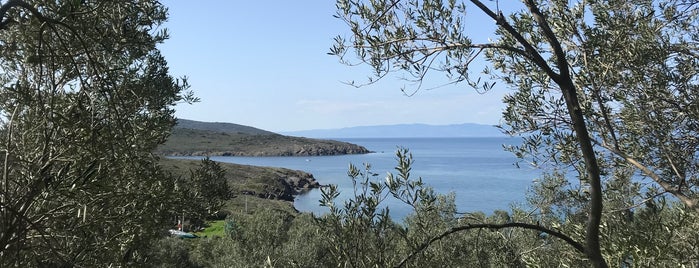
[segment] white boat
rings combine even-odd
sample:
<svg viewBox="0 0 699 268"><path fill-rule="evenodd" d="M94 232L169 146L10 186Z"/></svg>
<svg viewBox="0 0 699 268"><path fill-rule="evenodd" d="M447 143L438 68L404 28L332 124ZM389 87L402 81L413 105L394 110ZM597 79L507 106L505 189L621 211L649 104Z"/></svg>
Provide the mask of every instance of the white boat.
<svg viewBox="0 0 699 268"><path fill-rule="evenodd" d="M170 229L169 232L172 236L175 236L181 238L196 238L199 237L194 234L185 232L178 230Z"/></svg>

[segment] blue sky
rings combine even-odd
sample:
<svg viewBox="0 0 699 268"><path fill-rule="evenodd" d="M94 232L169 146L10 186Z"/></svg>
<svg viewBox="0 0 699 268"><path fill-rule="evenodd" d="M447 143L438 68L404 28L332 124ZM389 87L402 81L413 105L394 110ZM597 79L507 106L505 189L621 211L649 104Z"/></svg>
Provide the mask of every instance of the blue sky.
<svg viewBox="0 0 699 268"><path fill-rule="evenodd" d="M367 67L352 67L340 64L337 57L326 55L336 34L349 37L348 28L339 20L332 17L335 12L335 2L330 0L280 1L198 1L164 0L169 9L170 19L165 25L172 37L159 47L168 61L171 73L176 76L188 76L190 84L201 102L191 105L177 105L176 117L211 122L228 122L246 125L272 131L287 131L387 124L420 123L437 125L467 123L498 124L504 104L500 101L507 90L499 87L485 94L479 94L465 84L421 91L411 97L404 96L400 89L405 83L397 73L371 86L355 88L342 82L353 80L361 81L371 74ZM470 34L482 40L493 36L493 21L482 17L473 17L476 32ZM441 73L432 75L441 79Z"/></svg>

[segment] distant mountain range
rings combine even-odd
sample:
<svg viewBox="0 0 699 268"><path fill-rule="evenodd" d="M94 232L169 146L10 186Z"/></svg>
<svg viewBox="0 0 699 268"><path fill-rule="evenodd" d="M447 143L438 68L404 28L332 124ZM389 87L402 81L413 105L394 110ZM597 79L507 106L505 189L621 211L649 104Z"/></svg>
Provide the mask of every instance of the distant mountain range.
<svg viewBox="0 0 699 268"><path fill-rule="evenodd" d="M464 124L442 125L412 124L384 125L374 126L363 126L334 129L323 129L298 131L280 132L285 135L313 138L407 138L430 137L505 137L506 135L502 133L500 129L492 125L466 123Z"/></svg>

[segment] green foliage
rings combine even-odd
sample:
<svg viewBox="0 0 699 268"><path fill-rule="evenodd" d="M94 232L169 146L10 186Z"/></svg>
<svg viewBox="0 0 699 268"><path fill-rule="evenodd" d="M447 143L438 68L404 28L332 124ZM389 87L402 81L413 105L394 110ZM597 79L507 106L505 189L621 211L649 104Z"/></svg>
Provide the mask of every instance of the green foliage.
<svg viewBox="0 0 699 268"><path fill-rule="evenodd" d="M160 267L165 268L172 267L183 268L198 267L191 259L192 252L193 252L191 244L184 240L179 238L171 238L163 238L155 242L148 254L147 262L150 267Z"/></svg>
<svg viewBox="0 0 699 268"><path fill-rule="evenodd" d="M324 236L316 225L316 219L308 214L295 215L283 211L268 209L262 209L248 215L238 215L226 221L226 231L228 235L223 238L203 238L185 241L192 247L188 255L160 256L171 259L163 262L173 262L172 258L186 258L191 262L193 267L257 267L261 266L272 267L325 267L332 266L332 262L328 262L327 247Z"/></svg>
<svg viewBox="0 0 699 268"><path fill-rule="evenodd" d="M143 260L146 247L160 234L169 213L168 201L173 195L174 182L158 165L158 159L151 152L166 139L174 122L172 106L177 102L194 100L186 90L187 84L170 76L165 61L156 48L168 35L158 27L166 20L166 9L156 1L38 1L3 1L0 8L0 119L2 177L0 181L0 266L122 266L136 264Z"/></svg>
<svg viewBox="0 0 699 268"><path fill-rule="evenodd" d="M597 153L601 160L602 174L607 176L632 167L690 207L697 203L696 190L697 154L696 127L699 116L696 112L697 37L689 32L696 32L698 12L695 5L674 1L610 2L603 1L581 2L568 5L555 1L542 7L544 14L560 42L565 44L567 59L574 74L572 80L578 91L582 111ZM572 139L573 125L567 117L562 96L543 71L526 59L502 50L491 50L486 56L500 72L498 76L516 91L504 99L508 106L503 115L507 123L506 130L511 133L531 132L523 146L515 149L517 153L537 163L553 163L557 165L572 165L582 177L586 176L580 153ZM545 44L540 32L532 30L526 22L529 18L512 16L512 23L520 33L532 37L534 46ZM501 30L498 46L517 46L513 36ZM677 14L677 8L686 8L685 13Z"/></svg>
<svg viewBox="0 0 699 268"><path fill-rule="evenodd" d="M366 164L363 171L350 163L348 174L353 183L355 191L354 198L347 200L340 206L335 204L335 200L338 195L337 188L333 186L321 189L322 193L321 205L330 208L330 213L319 218L319 223L327 235L328 242L331 246L329 253L332 257L334 262L340 265L354 267L386 267L396 257L386 253L395 245L398 238L397 234L400 230L398 226L393 223L389 216L389 210L385 207L380 207L382 202L386 197L385 184L373 180L378 174L372 172L370 165Z"/></svg>
<svg viewBox="0 0 699 268"><path fill-rule="evenodd" d="M696 230L697 213L685 207L676 200L667 200L663 197L656 197L654 193L639 194L638 185L630 181L629 177L621 176L608 181L605 187L605 210L601 228L601 240L604 256L612 266L671 267L681 264L691 267L699 263L699 252L695 246L690 246L699 234ZM531 211L540 212L535 214L529 213L528 217L542 225L563 231L573 236L582 237L585 224L584 209L585 203L585 192L577 185L566 184L562 177L547 176L536 184L530 197ZM526 258L527 263L544 267L567 265L576 266L588 265L576 254L572 254L560 241L550 240L549 246L540 248Z"/></svg>
<svg viewBox="0 0 699 268"><path fill-rule="evenodd" d="M191 171L190 177L185 190L187 198L192 208L192 216L201 221L208 219L218 213L223 206L225 201L229 198L230 193L225 170L216 162L211 160L207 157L201 161L200 166L196 169Z"/></svg>
<svg viewBox="0 0 699 268"><path fill-rule="evenodd" d="M421 178L414 179L410 177L413 161L412 156L407 149L399 149L396 154L396 174L388 173L383 181L375 180L376 174L372 172L368 163L362 171L351 165L347 174L355 184L355 195L340 206L336 205L335 199L338 195L335 188L324 189L321 204L330 207L330 213L317 218L318 224L324 232L324 240L330 242L327 264L356 267L386 267L400 265L407 267L456 267L476 265L480 267L525 267L520 257L518 245L511 242L519 232L505 232L481 230L477 228L473 231L456 234L451 237L430 243L426 248L421 247L428 241L453 228L469 224L494 223L504 222L502 213L490 217L480 214L467 217L458 217L453 195L439 195L434 193L431 188L424 186ZM406 218L402 224L395 223L388 215L388 210L383 203L388 198L394 198L413 208L413 213Z"/></svg>
<svg viewBox="0 0 699 268"><path fill-rule="evenodd" d="M233 227L229 232L230 237L237 242L238 250L241 251L240 256L244 256L246 261L249 263L259 262L259 264L268 257L278 255L283 245L288 238L287 234L294 216L283 211L268 210L255 213L251 215L241 215L233 219Z"/></svg>
<svg viewBox="0 0 699 268"><path fill-rule="evenodd" d="M490 65L482 73L506 84L513 91L503 99L507 106L503 113L503 131L513 135L524 134L522 145L508 148L517 156L547 172L531 201L539 221L549 228L559 229L578 241L583 241L590 264L570 256L548 264L607 266L606 258L619 265L625 261L620 255L609 254L617 244L609 244L606 230L628 227L621 219L635 213L643 203L651 204L670 195L678 200L684 208L670 209L675 213L688 209L699 213L699 178L698 101L699 9L696 1L545 1L525 0L520 11L504 14L497 3L484 3L478 0L464 1L379 1L339 0L337 17L347 23L353 35L348 39L338 37L330 52L345 61L352 55L375 70L369 84L396 70L413 76L419 90L431 72L444 73L448 83L466 82L475 88L487 90L495 84L469 77L469 64L481 53ZM498 38L484 43L473 43L469 35L469 28L464 22L472 9L493 19ZM629 257L631 266L647 260ZM653 184L639 184L640 179L650 180ZM646 248L643 243L635 246L627 244L630 248ZM653 208L664 210L681 205Z"/></svg>
<svg viewBox="0 0 699 268"><path fill-rule="evenodd" d="M292 203L287 199L298 190L289 186L285 179L292 178L301 178L300 182L307 182L305 186L310 187L315 181L310 174L300 171L270 167L261 167L228 163L216 162L223 169L230 192L229 198L225 201L220 214L246 213L265 208L273 208L291 212L295 211ZM171 172L173 177L178 178L178 198L174 200L172 206L177 207L176 211L180 212L184 210L191 211L185 206L193 204L185 192L192 171L201 168L201 160L161 158L160 163L164 170Z"/></svg>
<svg viewBox="0 0 699 268"><path fill-rule="evenodd" d="M173 239L156 240L171 220L172 210L189 209L204 218L221 208L224 185L256 186L256 194L282 196L292 189L280 181L258 174L260 181L224 179L226 169L206 159L187 181L162 171L153 153L166 138L174 122L172 104L193 100L185 82L169 77L166 62L155 47L168 36L157 28L166 18L166 9L156 1L26 1L4 1L0 7L0 124L2 172L0 195L0 266L133 266L147 263L156 266L244 267L249 266L309 267L347 266L364 267L406 266L553 267L607 266L696 266L699 262L699 227L698 100L699 11L696 1L523 1L525 9L505 15L476 0L469 1L496 22L498 39L477 45L469 37L465 17L472 7L461 1L373 1L339 0L337 17L346 22L354 35L348 40L339 37L331 52L347 60L348 50L375 70L369 84L395 70L408 73L420 89L431 71L443 72L447 83L466 82L477 89L489 90L495 83L469 77L469 64L482 53L492 66L483 72L514 89L505 99L504 130L511 134L527 133L523 145L510 148L519 158L547 171L532 190L528 206L507 212L457 214L452 197L439 195L411 176L412 156L402 148L397 154L396 173L379 180L368 164L361 169L351 165L348 174L355 187L354 197L337 205L337 187L324 188L321 204L330 208L330 214L320 216L300 215L283 210L255 208L253 214L241 213L229 219L226 238L189 241ZM415 209L403 224L393 222L383 202L392 197ZM200 206L194 209L185 203L190 196Z"/></svg>
<svg viewBox="0 0 699 268"><path fill-rule="evenodd" d="M532 187L527 206L513 208L509 211L498 210L488 215L481 212L461 213L457 211L453 195L437 195L419 179L410 177L413 161L411 154L405 148L397 151L396 173L388 173L382 181L367 163L362 170L350 165L348 176L355 184L354 196L340 204L336 200L338 193L335 187L324 188L321 203L332 209L325 215L300 214L272 209L256 209L250 214L231 215L225 223L226 236L222 238L206 238L179 241L189 244L176 244L163 246L173 249L167 254L154 250L163 258L162 263L173 263L177 260L195 267L334 267L338 266L359 267L496 267L589 267L591 262L571 244L552 234L558 232L580 241L585 235L586 193L581 185L568 183L564 174L547 174ZM605 184L605 212L601 226L601 241L604 257L612 266L671 267L682 265L692 267L699 264L699 252L695 242L699 237L698 215L676 201L663 198L646 198L644 204L623 209L612 209L622 204L637 204L638 191L628 177L621 173ZM401 201L414 209L401 223L396 223L386 213L385 201L391 198Z"/></svg>
<svg viewBox="0 0 699 268"><path fill-rule="evenodd" d="M471 39L463 33L470 25L465 24L466 7L465 3L454 1L373 1L341 0L336 3L338 11L336 16L346 22L354 36L348 40L340 36L335 38L336 42L330 50L330 54L340 56L343 62L353 64L348 55L357 56L360 62L370 65L373 69L373 76L367 82L372 83L392 72L402 71L408 73L412 79L407 79L421 87L424 82L430 83L426 78L431 71L443 72L455 82L468 80L468 64L476 53L473 49ZM442 56L442 61L432 60ZM353 50L354 54L347 54Z"/></svg>

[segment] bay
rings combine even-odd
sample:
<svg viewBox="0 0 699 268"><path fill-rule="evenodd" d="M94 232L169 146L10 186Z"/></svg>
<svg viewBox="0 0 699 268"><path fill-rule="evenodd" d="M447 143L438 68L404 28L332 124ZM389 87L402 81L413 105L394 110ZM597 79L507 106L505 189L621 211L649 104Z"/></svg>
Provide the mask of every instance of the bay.
<svg viewBox="0 0 699 268"><path fill-rule="evenodd" d="M411 174L412 178L421 177L425 184L433 188L435 192L445 194L454 193L458 212L470 212L481 211L489 214L498 209L508 210L511 204L524 203L526 192L540 172L533 168L516 166L517 158L511 153L503 150L503 144L520 144L520 138L347 138L338 140L359 144L375 153L356 155L298 157L210 157L214 161L260 166L280 167L305 171L311 173L323 185L336 184L341 193L338 199L338 205L354 195L352 182L347 175L348 165L352 163L362 169L365 162L371 164L372 171L379 174L375 180L383 181L387 172L395 173L396 157L395 151L400 147L408 148L413 155L414 163ZM320 206L321 190L312 190L298 196L294 202L295 207L300 211L313 212L317 214L325 213L328 209ZM389 197L383 203L389 207L391 216L396 219L402 219L411 212L409 207Z"/></svg>

